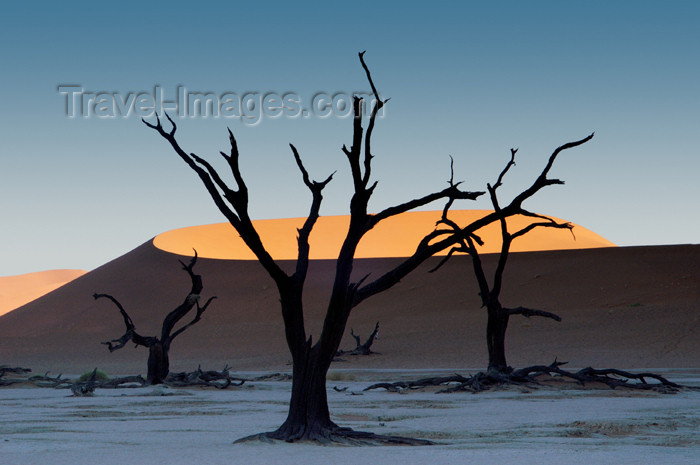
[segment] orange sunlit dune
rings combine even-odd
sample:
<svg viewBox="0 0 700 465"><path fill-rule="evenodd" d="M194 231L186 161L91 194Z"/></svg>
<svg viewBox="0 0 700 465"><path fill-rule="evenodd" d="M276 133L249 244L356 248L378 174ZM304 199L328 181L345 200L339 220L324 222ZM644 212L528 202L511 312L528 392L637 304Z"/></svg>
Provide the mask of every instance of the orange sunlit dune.
<svg viewBox="0 0 700 465"><path fill-rule="evenodd" d="M421 239L435 228L435 224L441 215L441 211L405 213L381 222L362 239L356 254L356 258L410 257ZM256 259L229 223L220 223L177 229L158 235L153 244L161 250L182 255L192 255L195 248L201 257L224 259L252 260ZM586 228L575 226L572 235L569 231L551 228L537 228L526 235L515 240L512 246L511 251L530 251L614 247L613 243ZM296 230L303 225L305 218L261 220L253 221L266 248L273 258L282 260L295 259L297 255ZM320 217L310 237L310 259L331 259L337 257L349 223L349 215ZM486 244L479 250L485 253L499 252L501 243L500 227L495 223L477 232ZM456 210L450 212L450 219L461 225L466 225L491 212L487 210ZM508 219L509 230L515 231L532 223L532 218L517 216Z"/></svg>
<svg viewBox="0 0 700 465"><path fill-rule="evenodd" d="M0 277L0 315L3 315L56 289L69 282L83 275L87 271L79 270L67 270L54 270L30 273L14 276Z"/></svg>

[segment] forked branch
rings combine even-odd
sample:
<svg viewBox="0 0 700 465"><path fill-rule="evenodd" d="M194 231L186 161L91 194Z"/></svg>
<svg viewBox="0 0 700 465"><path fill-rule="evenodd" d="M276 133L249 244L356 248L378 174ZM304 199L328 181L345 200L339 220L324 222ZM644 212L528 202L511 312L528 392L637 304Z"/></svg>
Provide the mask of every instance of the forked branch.
<svg viewBox="0 0 700 465"><path fill-rule="evenodd" d="M166 131L163 127L160 119L156 114L156 125L143 120L144 124L158 132L172 147L180 157L199 177L218 208L240 235L243 240L278 285L284 285L287 276L266 250L248 214L248 192L247 187L240 172L238 146L235 138L229 128L229 137L230 151L228 155L221 152L230 169L236 185L236 189L229 187L210 163L193 153L189 154L181 148L175 137L177 127L172 119L165 113L172 127L171 131Z"/></svg>
<svg viewBox="0 0 700 465"><path fill-rule="evenodd" d="M149 337L143 337L136 332L133 322L119 301L109 294L101 294L96 293L92 296L96 300L101 298L105 298L113 302L119 310L124 320L126 328L126 332L119 338L104 342L102 344L107 345L110 352L113 352L125 346L127 342L132 341L136 346L140 345L146 347L150 346L153 338Z"/></svg>
<svg viewBox="0 0 700 465"><path fill-rule="evenodd" d="M303 164L300 156L295 146L290 144L291 149L298 167L302 175L303 181L312 194L312 201L309 214L301 229L298 229L298 235L297 239L298 247L298 256L295 277L301 284L305 280L308 269L309 254L310 252L309 238L313 228L319 216L321 203L323 199L322 192L325 187L333 178L335 172L330 175L323 181L319 182L311 180L309 175Z"/></svg>
<svg viewBox="0 0 700 465"><path fill-rule="evenodd" d="M187 329L195 324L201 320L202 315L207 308L211 302L217 298L216 296L211 296L202 307L197 300L196 304L197 310L195 316L192 321L188 323L174 332L170 337L171 341L172 340L183 332Z"/></svg>
<svg viewBox="0 0 700 465"><path fill-rule="evenodd" d="M204 306L199 306L199 301L203 287L201 275L196 274L193 270L198 258L197 250L194 250L194 257L190 260L189 264L179 261L183 269L188 275L191 281L191 287L190 291L182 303L168 314L163 321L160 341L171 341L185 330L200 320L202 314L215 297L208 299ZM196 305L197 310L194 319L189 323L174 333L172 332L177 323L189 313Z"/></svg>

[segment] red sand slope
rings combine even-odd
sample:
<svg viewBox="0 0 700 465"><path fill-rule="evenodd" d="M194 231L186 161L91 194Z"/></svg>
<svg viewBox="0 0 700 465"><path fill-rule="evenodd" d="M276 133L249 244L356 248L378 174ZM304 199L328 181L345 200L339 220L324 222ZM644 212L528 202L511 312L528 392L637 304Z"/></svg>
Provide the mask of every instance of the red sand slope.
<svg viewBox="0 0 700 465"><path fill-rule="evenodd" d="M660 367L699 367L700 246L677 246L614 248L519 253L513 254L508 266L504 294L504 304L522 304L560 313L563 323L539 319L514 318L509 328L508 351L512 365L568 360L573 366ZM121 336L125 328L118 312L108 301L93 301L92 292L112 293L122 301L142 334L156 334L164 314L179 304L189 288L188 278L177 262L178 256L160 250L149 243L0 318L0 363L27 366L37 371L76 373L99 367L111 372L145 372L146 349L129 346L111 354L100 342ZM480 308L468 257L456 257L437 273L425 273L440 258L435 258L387 292L365 302L352 313L349 325L364 337L378 319L381 323L380 337L375 347L382 355L357 358L335 365L339 368L450 368L483 367L486 363L484 336L484 311ZM193 369L201 362L204 368L219 368L228 363L235 369L277 370L289 368L276 289L257 262L201 259L196 269L204 277L204 296L219 296L199 323L175 340L172 350L172 370ZM309 333L317 337L335 263L329 260L314 260L311 267L305 296ZM359 259L355 271L358 277L370 272L374 277L401 259ZM485 264L493 267L495 256L485 256ZM354 345L348 336L342 347Z"/></svg>

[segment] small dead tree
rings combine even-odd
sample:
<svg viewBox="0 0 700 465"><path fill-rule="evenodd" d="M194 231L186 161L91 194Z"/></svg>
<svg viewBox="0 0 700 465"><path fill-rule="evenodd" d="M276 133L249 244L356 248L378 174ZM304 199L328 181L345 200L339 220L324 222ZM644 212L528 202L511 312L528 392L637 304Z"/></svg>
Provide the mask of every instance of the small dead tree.
<svg viewBox="0 0 700 465"><path fill-rule="evenodd" d="M336 356L351 355L368 355L376 353L371 350L371 347L376 339L378 338L379 322L377 322L373 330L370 335L363 344L359 335L355 334L352 327L350 333L356 343L356 347L354 349L346 351L344 350L339 350L336 354Z"/></svg>
<svg viewBox="0 0 700 465"><path fill-rule="evenodd" d="M377 115L387 101L381 99L361 52L359 58L376 101L371 110L366 131L363 127L362 99L354 96L352 143L350 149L343 145L342 150L349 162L354 191L350 203L350 223L336 262L335 276L321 333L316 342L306 333L302 295L309 265L309 237L319 216L323 189L332 179L332 174L322 181L312 181L295 146L290 144L291 151L312 198L309 215L297 235L298 251L295 270L290 275L269 254L250 218L248 210L248 189L239 168L239 151L235 137L229 128L230 153L221 152L236 185L232 188L208 161L183 149L175 138L177 126L166 113L172 129L167 132L157 116L155 124L142 121L165 139L179 156L199 177L218 208L236 230L275 283L279 294L287 344L292 357L293 375L291 396L287 418L276 431L253 436L258 439L301 440L327 442L410 444L427 443L404 438L384 437L339 427L330 418L326 389L326 375L340 344L351 310L365 300L390 288L438 251L446 249L457 242L457 238L432 235L423 239L412 256L374 280L366 283L369 275L353 282L352 273L357 246L366 233L384 220L441 199L475 199L484 192L463 192L457 183L443 189L372 214L368 213L368 203L377 185L371 178L372 158L371 142ZM495 216L484 220L484 224L495 220Z"/></svg>
<svg viewBox="0 0 700 465"><path fill-rule="evenodd" d="M503 284L503 277L512 242L537 228L554 228L572 231L573 226L569 223L559 223L548 217L530 212L522 207L523 202L548 185L565 184L561 180L547 178L548 174L556 158L562 151L582 144L593 138L593 134L581 140L560 146L552 153L543 171L531 186L513 199L511 203L504 208L500 206L497 193L505 175L515 164L516 149L511 149L511 158L499 175L495 184L486 184L494 212L498 217L501 233L501 247L497 265L490 285L487 277L476 244L483 245L483 241L475 234L462 235L462 228L448 218L449 203L444 209L441 223L445 224L461 237L459 244L451 249L446 257L432 271L434 271L444 264L454 253L465 253L471 256L475 276L478 284L482 305L487 311L487 327L486 336L489 361L487 373L492 374L506 374L512 372L512 368L507 365L505 350L505 337L510 315L522 315L528 318L535 316L549 318L559 322L561 318L556 314L546 311L524 307L507 308L500 303L500 295ZM515 232L510 232L507 225L506 218L513 215L521 215L534 219L529 225Z"/></svg>
<svg viewBox="0 0 700 465"><path fill-rule="evenodd" d="M126 331L120 338L103 343L113 352L125 346L130 340L137 346L143 346L149 348L149 354L147 368L147 383L153 385L163 383L169 372L169 350L173 340L187 329L200 321L203 313L216 297L210 297L205 304L200 306L201 293L203 289L202 279L200 275L194 273L193 269L197 261L197 253L195 249L195 253L189 264L179 261L191 280L191 288L183 303L169 313L163 321L160 337L153 336L145 337L136 332L135 326L132 320L118 300L109 294L93 294L94 299L105 298L112 301L118 308L124 320ZM196 307L196 311L193 319L188 323L174 331L176 324Z"/></svg>

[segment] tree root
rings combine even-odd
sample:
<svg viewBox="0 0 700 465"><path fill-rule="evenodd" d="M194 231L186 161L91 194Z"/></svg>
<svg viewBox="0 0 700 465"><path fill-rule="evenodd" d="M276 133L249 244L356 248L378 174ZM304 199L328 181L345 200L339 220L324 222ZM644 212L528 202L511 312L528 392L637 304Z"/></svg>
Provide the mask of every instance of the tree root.
<svg viewBox="0 0 700 465"><path fill-rule="evenodd" d="M583 386L587 384L602 383L612 389L619 388L642 390L651 390L664 393L675 393L683 389L697 389L692 387L679 385L657 374L651 373L633 373L617 369L596 369L588 367L575 372L565 370L560 367L568 362L559 362L555 360L551 365L535 365L506 372L480 372L467 378L457 374L452 376L425 378L416 381L387 383L376 383L364 389L366 391L377 389L385 389L391 392L400 392L411 389L418 389L430 386L447 386L438 393L446 393L466 391L476 393L508 385L525 386L536 388L542 386L541 379L544 375L556 378L567 378L573 380L578 385ZM648 378L657 382L647 382Z"/></svg>
<svg viewBox="0 0 700 465"><path fill-rule="evenodd" d="M357 431L347 428L334 426L326 428L316 428L280 429L273 432L261 433L249 436L236 440L234 444L257 442L272 444L279 442L302 442L330 446L334 445L357 446L421 446L436 445L433 441L398 436L382 435L369 432Z"/></svg>

